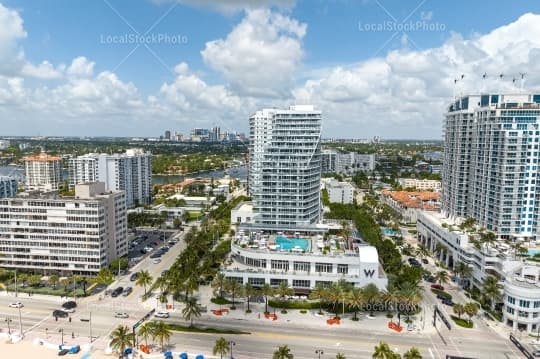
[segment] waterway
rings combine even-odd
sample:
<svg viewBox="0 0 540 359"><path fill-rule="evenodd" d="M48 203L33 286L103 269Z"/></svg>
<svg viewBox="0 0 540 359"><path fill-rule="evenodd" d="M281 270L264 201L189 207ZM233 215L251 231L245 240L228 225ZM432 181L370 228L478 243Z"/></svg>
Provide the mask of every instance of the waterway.
<svg viewBox="0 0 540 359"><path fill-rule="evenodd" d="M221 170L215 170L205 171L184 175L152 175L152 184L164 184L180 182L187 178L213 178L217 179L225 176L225 171L220 169ZM237 179L243 180L247 179L247 166L241 166L239 167L233 167L226 170L227 174L234 178L239 178Z"/></svg>

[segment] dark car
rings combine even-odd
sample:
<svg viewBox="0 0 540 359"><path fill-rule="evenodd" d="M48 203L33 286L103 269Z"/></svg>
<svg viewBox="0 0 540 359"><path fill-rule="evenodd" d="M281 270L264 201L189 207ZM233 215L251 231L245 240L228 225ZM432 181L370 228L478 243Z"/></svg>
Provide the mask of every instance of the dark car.
<svg viewBox="0 0 540 359"><path fill-rule="evenodd" d="M433 283L435 282L435 278L432 276L430 275L428 276L424 279L428 282Z"/></svg>
<svg viewBox="0 0 540 359"><path fill-rule="evenodd" d="M442 285L436 284L432 284L431 287L433 289L441 290L444 291L444 287Z"/></svg>
<svg viewBox="0 0 540 359"><path fill-rule="evenodd" d="M122 295L125 297L129 295L133 291L132 287L127 287L123 290Z"/></svg>
<svg viewBox="0 0 540 359"><path fill-rule="evenodd" d="M68 309L72 309L77 307L77 305L75 301L68 301L62 304L62 306L63 308Z"/></svg>
<svg viewBox="0 0 540 359"><path fill-rule="evenodd" d="M123 287L117 287L116 290L115 288L111 294L111 297L116 297L120 295L123 291Z"/></svg>
<svg viewBox="0 0 540 359"><path fill-rule="evenodd" d="M69 353L69 350L67 349L63 349L58 352L58 356L64 356Z"/></svg>
<svg viewBox="0 0 540 359"><path fill-rule="evenodd" d="M162 253L156 252L150 255L151 260L152 259L159 258L162 256Z"/></svg>
<svg viewBox="0 0 540 359"><path fill-rule="evenodd" d="M448 298L444 298L443 300L442 298L442 303L449 306L454 306L454 301L453 303L452 299Z"/></svg>
<svg viewBox="0 0 540 359"><path fill-rule="evenodd" d="M132 281L132 282L137 280L138 276L138 272L133 273L130 277L130 281Z"/></svg>
<svg viewBox="0 0 540 359"><path fill-rule="evenodd" d="M143 249L142 248L139 252L142 254L146 254L146 251Z"/></svg>
<svg viewBox="0 0 540 359"><path fill-rule="evenodd" d="M52 314L54 316L52 317L62 318L66 318L70 315L68 313L62 310L54 310Z"/></svg>
<svg viewBox="0 0 540 359"><path fill-rule="evenodd" d="M422 263L427 264L429 263L427 259L425 258L423 258L422 261Z"/></svg>

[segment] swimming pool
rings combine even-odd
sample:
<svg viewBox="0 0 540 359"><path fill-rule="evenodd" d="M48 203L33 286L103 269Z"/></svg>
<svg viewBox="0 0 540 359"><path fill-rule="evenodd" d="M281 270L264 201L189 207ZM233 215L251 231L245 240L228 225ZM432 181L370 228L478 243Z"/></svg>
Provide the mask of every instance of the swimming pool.
<svg viewBox="0 0 540 359"><path fill-rule="evenodd" d="M388 227L384 227L382 228L384 235L391 236L398 236L398 232L397 232L392 229Z"/></svg>
<svg viewBox="0 0 540 359"><path fill-rule="evenodd" d="M537 255L535 254L540 254L540 249L528 249L528 255L531 256L531 257Z"/></svg>
<svg viewBox="0 0 540 359"><path fill-rule="evenodd" d="M280 249L289 250L290 250L296 247L300 247L303 251L307 251L309 248L309 242L307 239L303 238L289 238L281 236L277 236L275 241L276 245L280 245Z"/></svg>

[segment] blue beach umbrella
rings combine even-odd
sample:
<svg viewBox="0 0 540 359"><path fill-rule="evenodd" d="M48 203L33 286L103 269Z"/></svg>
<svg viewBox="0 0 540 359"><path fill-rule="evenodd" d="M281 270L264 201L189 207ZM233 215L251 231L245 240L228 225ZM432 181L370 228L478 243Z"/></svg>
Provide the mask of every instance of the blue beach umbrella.
<svg viewBox="0 0 540 359"><path fill-rule="evenodd" d="M195 359L204 359L204 356L200 354L196 356Z"/></svg>
<svg viewBox="0 0 540 359"><path fill-rule="evenodd" d="M188 359L188 357L187 353L184 352L179 354L180 359Z"/></svg>

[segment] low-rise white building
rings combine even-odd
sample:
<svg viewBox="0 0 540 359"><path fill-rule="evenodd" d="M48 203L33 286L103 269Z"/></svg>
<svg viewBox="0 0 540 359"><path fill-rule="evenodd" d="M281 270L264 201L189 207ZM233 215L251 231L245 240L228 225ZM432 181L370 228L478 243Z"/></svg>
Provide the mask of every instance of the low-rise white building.
<svg viewBox="0 0 540 359"><path fill-rule="evenodd" d="M537 334L540 324L540 265L524 264L512 272L505 278L504 291L503 322L514 330L523 330L530 334Z"/></svg>
<svg viewBox="0 0 540 359"><path fill-rule="evenodd" d="M401 178L397 180L402 188L414 188L418 190L425 191L427 190L440 191L441 187L441 181L437 180L420 179L412 178Z"/></svg>
<svg viewBox="0 0 540 359"><path fill-rule="evenodd" d="M97 182L75 186L75 197L59 198L54 192L44 193L23 193L16 197L0 199L0 266L4 268L27 270L47 274L57 274L66 276L78 274L83 275L95 275L101 269L105 267L114 259L127 254L127 221L125 193L122 191L106 192L104 183Z"/></svg>
<svg viewBox="0 0 540 359"><path fill-rule="evenodd" d="M326 189L328 193L329 201L333 203L351 204L354 200L354 187L350 183L346 182L340 182L333 178L325 178L321 180L324 189Z"/></svg>
<svg viewBox="0 0 540 359"><path fill-rule="evenodd" d="M175 194L167 198L171 199L184 200L186 204L186 206L190 206L202 208L206 206L210 206L214 204L215 204L216 198L212 196L202 197L204 196L186 196L182 194Z"/></svg>
<svg viewBox="0 0 540 359"><path fill-rule="evenodd" d="M9 146L10 148L10 141L8 140L0 140L0 150L4 150L8 148Z"/></svg>
<svg viewBox="0 0 540 359"><path fill-rule="evenodd" d="M241 202L231 210L231 223L235 224L248 223L253 223L253 202Z"/></svg>

